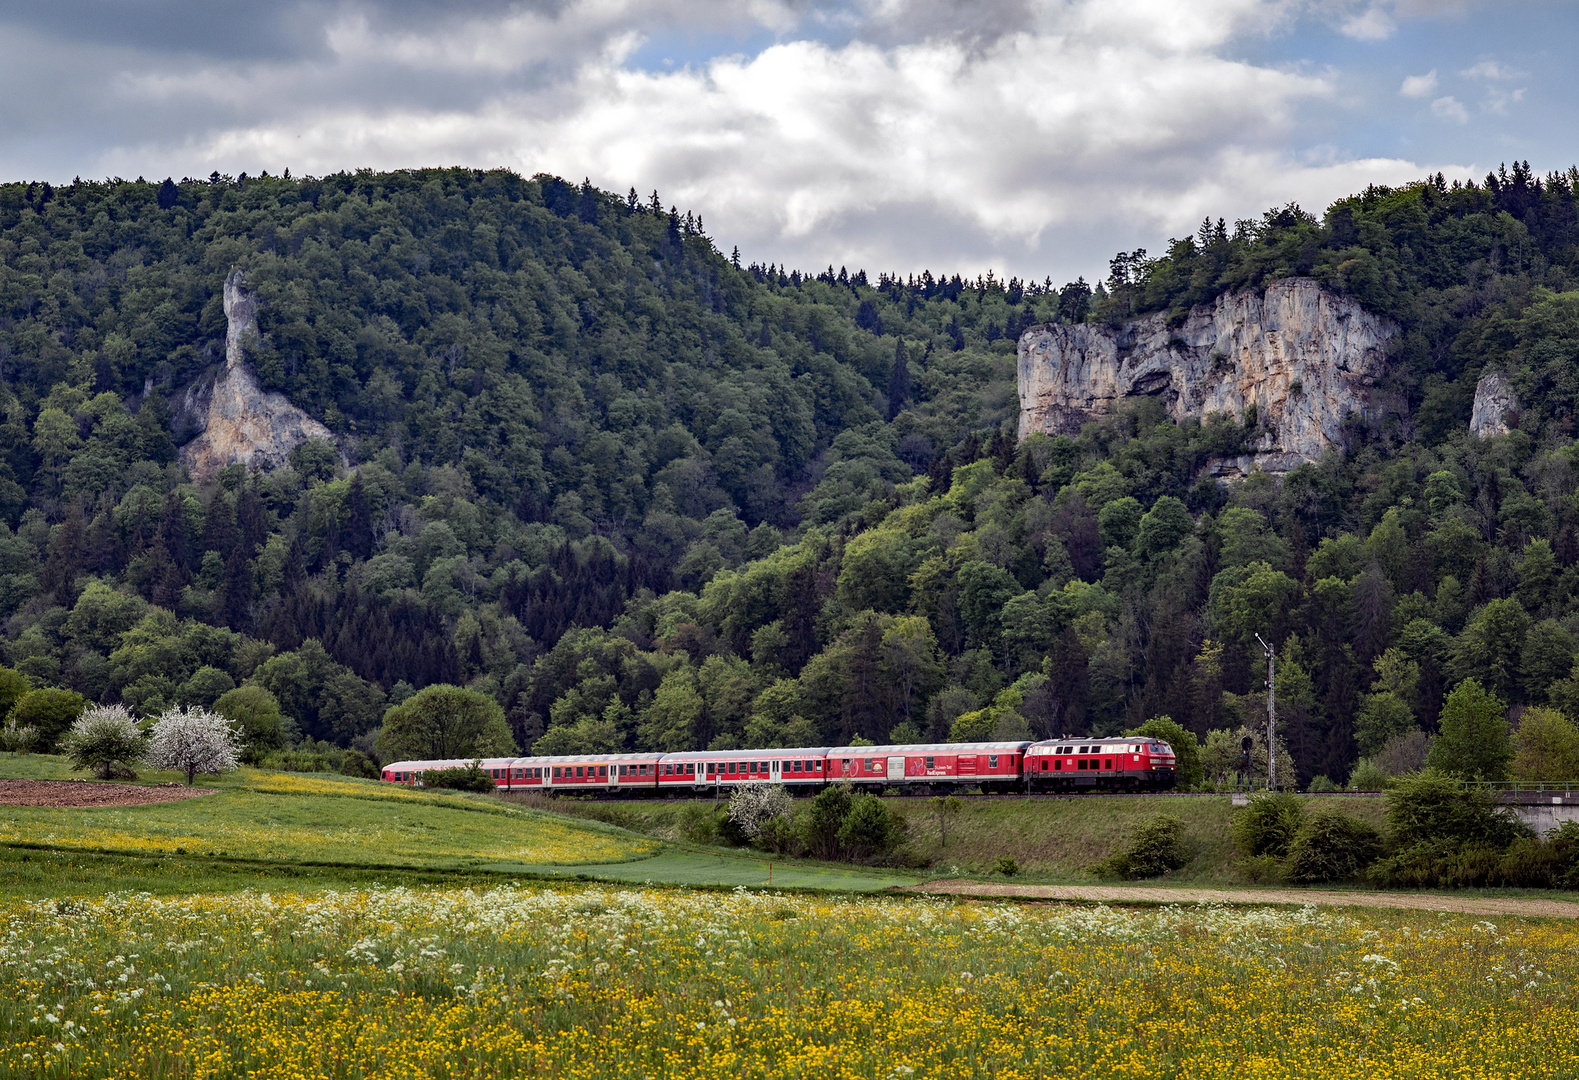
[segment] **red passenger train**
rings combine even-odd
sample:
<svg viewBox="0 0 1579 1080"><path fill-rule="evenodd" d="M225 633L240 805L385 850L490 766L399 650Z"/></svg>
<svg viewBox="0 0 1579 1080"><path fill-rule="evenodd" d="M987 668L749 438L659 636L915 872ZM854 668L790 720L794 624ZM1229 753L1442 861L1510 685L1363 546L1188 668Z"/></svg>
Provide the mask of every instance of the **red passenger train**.
<svg viewBox="0 0 1579 1080"><path fill-rule="evenodd" d="M841 781L871 792L942 793L975 788L985 793L1097 790L1160 790L1174 786L1176 762L1169 744L1144 737L1004 742L867 746L481 759L480 766L500 789L573 794L622 795L718 794L743 785L772 784L812 792ZM426 771L471 766L470 760L401 761L385 766L380 776L388 782L419 786Z"/></svg>

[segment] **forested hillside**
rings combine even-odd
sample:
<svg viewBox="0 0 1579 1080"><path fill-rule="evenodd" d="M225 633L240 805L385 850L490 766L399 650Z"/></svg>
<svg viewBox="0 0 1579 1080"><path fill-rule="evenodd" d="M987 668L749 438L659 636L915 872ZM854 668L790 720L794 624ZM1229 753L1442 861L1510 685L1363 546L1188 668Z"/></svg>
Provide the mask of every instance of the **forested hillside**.
<svg viewBox="0 0 1579 1080"><path fill-rule="evenodd" d="M1235 727L1259 707L1255 631L1279 645L1281 713L1300 776L1337 776L1417 725L1431 731L1451 687L1473 676L1511 705L1579 706L1572 668L1579 626L1578 453L1572 428L1579 341L1574 173L1537 180L1523 165L1480 184L1369 190L1315 218L1293 207L1173 243L1163 259L1122 254L1098 287L826 271L809 277L724 256L693 214L544 177L465 171L0 186L0 606L8 662L34 682L153 712L172 702L210 703L241 682L268 689L306 737L366 746L385 709L430 683L466 684L499 702L521 748L552 752L1115 731L1162 713L1200 733ZM1288 275L1312 276L1400 322L1405 334L1373 417L1353 423L1347 455L1222 487L1203 467L1255 437L1253 415L1175 427L1148 401L1068 438L1015 440L1014 340L1030 324L1179 311L1227 289ZM178 465L170 400L224 356L223 278L238 266L260 298L258 376L334 431L335 445L307 442L286 469L193 484ZM1525 406L1511 435L1476 442L1466 430L1475 381L1488 362L1505 367Z"/></svg>

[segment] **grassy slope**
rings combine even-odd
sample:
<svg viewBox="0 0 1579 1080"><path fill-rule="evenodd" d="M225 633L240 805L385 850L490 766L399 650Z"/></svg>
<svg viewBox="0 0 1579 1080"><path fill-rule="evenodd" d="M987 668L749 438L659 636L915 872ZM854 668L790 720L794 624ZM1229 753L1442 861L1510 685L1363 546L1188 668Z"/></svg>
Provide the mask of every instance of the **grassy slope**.
<svg viewBox="0 0 1579 1080"><path fill-rule="evenodd" d="M1215 797L1077 797L1058 799L970 799L948 827L948 846L941 846L936 812L926 800L901 800L898 806L910 822L914 845L934 858L936 865L972 875L989 873L1002 857L1014 857L1029 880L1063 881L1092 880L1086 870L1119 849L1138 826L1158 813L1181 818L1196 849L1195 859L1174 879L1202 884L1243 884L1248 880L1236 869L1239 856L1228 831L1234 810L1229 796ZM1381 798L1307 798L1307 811L1330 807L1381 827L1384 808Z"/></svg>
<svg viewBox="0 0 1579 1080"><path fill-rule="evenodd" d="M982 876L992 873L1001 857L1015 858L1025 880L1054 882L1091 881L1087 868L1111 855L1143 821L1160 812L1181 818L1198 850L1193 863L1171 880L1208 884L1237 885L1249 883L1237 868L1238 857L1227 829L1233 813L1230 796L1216 797L1077 797L1058 799L969 798L948 825L948 844L941 845L936 813L927 799L894 799L889 801L910 823L909 849L918 862L929 864L924 876ZM570 800L543 800L532 803L558 812L605 822L663 839L683 840L680 823L687 801L599 803ZM1384 809L1381 798L1311 797L1308 809L1330 806L1380 826Z"/></svg>
<svg viewBox="0 0 1579 1080"><path fill-rule="evenodd" d="M5 870L4 892L19 896L90 895L124 888L168 894L253 888L339 887L373 883L453 882L512 875L704 886L873 891L915 882L915 876L804 862L772 862L754 853L666 844L599 822L510 805L487 797L411 790L352 778L243 771L201 781L216 792L198 799L136 807L69 809L0 806L0 864ZM63 759L49 755L0 755L0 777L66 780L74 775ZM161 783L174 779L171 774L145 773L142 782Z"/></svg>
<svg viewBox="0 0 1579 1080"><path fill-rule="evenodd" d="M218 855L276 862L447 869L483 864L568 865L621 861L654 853L660 845L593 823L575 822L479 797L410 791L370 781L243 770L209 783L216 793L201 798L146 806L74 809L0 806L0 842L63 849L155 855ZM64 764L38 757L0 761L5 774L47 778Z"/></svg>

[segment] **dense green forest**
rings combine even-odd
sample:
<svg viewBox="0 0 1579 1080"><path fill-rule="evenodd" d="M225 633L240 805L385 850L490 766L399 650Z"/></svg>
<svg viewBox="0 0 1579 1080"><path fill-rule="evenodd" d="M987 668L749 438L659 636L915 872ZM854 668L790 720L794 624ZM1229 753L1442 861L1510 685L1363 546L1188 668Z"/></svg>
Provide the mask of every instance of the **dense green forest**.
<svg viewBox="0 0 1579 1080"><path fill-rule="evenodd" d="M1346 777L1360 755L1396 760L1435 726L1450 689L1472 677L1514 711L1542 704L1579 716L1574 656L1579 635L1579 447L1572 431L1579 356L1577 172L1539 178L1519 164L1474 184L1372 188L1313 217L1293 205L1172 243L1163 257L1121 253L1100 284L787 271L719 252L696 214L555 179L470 170L0 186L0 603L6 660L31 682L152 713L171 703L209 704L242 683L272 692L297 737L368 749L385 710L430 683L463 684L498 701L523 751L667 749L1115 732L1162 713L1201 735L1238 728L1261 708L1256 631L1277 643L1284 733L1300 777ZM1015 341L1029 325L1185 311L1223 291L1289 275L1311 276L1399 322L1405 332L1372 414L1352 421L1348 450L1287 474L1220 485L1204 467L1254 440L1253 415L1175 426L1149 401L1088 425L1078 437L1016 439ZM180 467L170 401L225 354L221 283L238 266L260 298L258 377L329 426L336 444L305 443L287 468L194 484ZM1478 442L1466 430L1475 381L1488 363L1505 368L1524 405L1512 434Z"/></svg>

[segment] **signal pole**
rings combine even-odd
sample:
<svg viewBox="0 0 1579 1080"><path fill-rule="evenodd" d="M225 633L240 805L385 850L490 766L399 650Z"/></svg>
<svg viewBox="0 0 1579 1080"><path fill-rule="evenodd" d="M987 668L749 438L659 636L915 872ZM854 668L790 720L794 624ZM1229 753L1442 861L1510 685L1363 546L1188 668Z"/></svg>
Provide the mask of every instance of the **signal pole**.
<svg viewBox="0 0 1579 1080"><path fill-rule="evenodd" d="M1267 677L1266 682L1267 696L1268 790L1276 790L1275 755L1275 649L1256 633L1257 641L1262 645L1267 663Z"/></svg>

